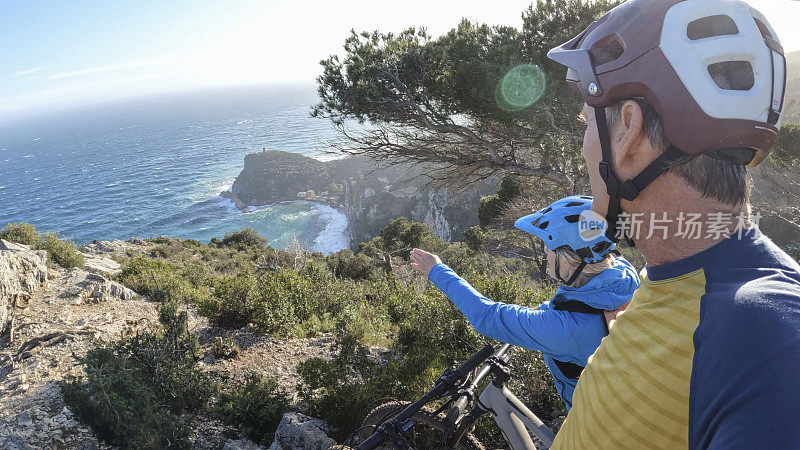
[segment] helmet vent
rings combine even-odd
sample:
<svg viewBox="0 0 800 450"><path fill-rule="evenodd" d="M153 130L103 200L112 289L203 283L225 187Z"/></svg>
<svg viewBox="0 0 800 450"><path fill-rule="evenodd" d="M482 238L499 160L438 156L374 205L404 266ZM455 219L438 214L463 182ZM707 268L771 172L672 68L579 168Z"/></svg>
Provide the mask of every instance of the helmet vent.
<svg viewBox="0 0 800 450"><path fill-rule="evenodd" d="M767 38L774 39L774 38L769 30L769 29L762 21L757 18L753 17L754 20L761 33L762 37Z"/></svg>
<svg viewBox="0 0 800 450"><path fill-rule="evenodd" d="M564 217L564 220L569 223L577 223L580 219L580 215L569 215Z"/></svg>
<svg viewBox="0 0 800 450"><path fill-rule="evenodd" d="M590 50L591 57L593 66L597 66L611 62L621 57L624 52L624 46L616 35L612 35L609 39L598 41Z"/></svg>
<svg viewBox="0 0 800 450"><path fill-rule="evenodd" d="M751 64L747 61L726 61L708 65L708 71L717 86L724 90L748 91L754 86L754 72Z"/></svg>
<svg viewBox="0 0 800 450"><path fill-rule="evenodd" d="M538 226L539 228L544 230L545 229L548 227L549 223L549 221L547 221L540 223Z"/></svg>
<svg viewBox="0 0 800 450"><path fill-rule="evenodd" d="M570 207L583 206L586 204L583 202L571 202L567 204L566 203L565 207Z"/></svg>
<svg viewBox="0 0 800 450"><path fill-rule="evenodd" d="M726 15L715 15L699 19L689 23L687 30L687 37L692 40L698 40L712 37L728 35L735 35L739 34L739 29L731 17Z"/></svg>

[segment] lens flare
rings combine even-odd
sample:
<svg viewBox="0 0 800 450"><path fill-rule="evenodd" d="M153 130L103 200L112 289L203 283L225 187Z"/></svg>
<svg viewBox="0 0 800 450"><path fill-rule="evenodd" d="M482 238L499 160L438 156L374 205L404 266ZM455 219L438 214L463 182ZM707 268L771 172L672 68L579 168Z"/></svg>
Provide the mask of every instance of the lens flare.
<svg viewBox="0 0 800 450"><path fill-rule="evenodd" d="M498 88L498 103L501 108L510 111L518 111L530 106L540 99L544 92L546 83L546 78L544 73L539 66L532 64L525 64L514 67L506 74L501 81Z"/></svg>

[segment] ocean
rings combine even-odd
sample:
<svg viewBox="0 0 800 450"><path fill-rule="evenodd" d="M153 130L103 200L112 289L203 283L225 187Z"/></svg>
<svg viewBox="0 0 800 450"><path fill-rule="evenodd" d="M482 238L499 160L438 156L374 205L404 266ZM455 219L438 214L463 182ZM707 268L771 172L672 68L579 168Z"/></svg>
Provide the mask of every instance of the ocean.
<svg viewBox="0 0 800 450"><path fill-rule="evenodd" d="M349 246L346 217L337 208L305 201L289 201L242 214L229 200L219 197L219 193L228 189L243 166L244 155L264 148L292 152L325 159L324 150L339 136L327 120L309 117L311 106L318 101L314 85L286 85L211 89L116 102L38 115L0 123L0 227L9 222L33 222L40 231L56 231L80 244L93 241L164 236L195 239L204 242L242 228L254 228L276 248L283 248L295 237L312 251L331 253Z"/></svg>

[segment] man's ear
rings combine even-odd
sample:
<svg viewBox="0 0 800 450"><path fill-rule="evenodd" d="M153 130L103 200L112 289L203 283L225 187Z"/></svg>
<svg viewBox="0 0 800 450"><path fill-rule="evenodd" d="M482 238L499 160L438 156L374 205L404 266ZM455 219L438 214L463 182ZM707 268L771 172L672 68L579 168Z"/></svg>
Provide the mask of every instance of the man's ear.
<svg viewBox="0 0 800 450"><path fill-rule="evenodd" d="M644 114L638 103L632 100L626 100L621 109L621 115L612 128L612 142L614 165L620 178L624 180L634 177L649 164L649 156L641 144L647 140L644 128Z"/></svg>

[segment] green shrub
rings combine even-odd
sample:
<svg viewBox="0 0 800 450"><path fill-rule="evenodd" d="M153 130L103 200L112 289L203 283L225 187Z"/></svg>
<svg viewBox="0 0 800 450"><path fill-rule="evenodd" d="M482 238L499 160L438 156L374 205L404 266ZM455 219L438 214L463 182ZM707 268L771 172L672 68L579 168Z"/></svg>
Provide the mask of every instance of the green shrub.
<svg viewBox="0 0 800 450"><path fill-rule="evenodd" d="M173 240L168 242L159 244L153 248L150 252L150 256L154 258L170 259L180 255L185 254L185 250L182 244L175 240Z"/></svg>
<svg viewBox="0 0 800 450"><path fill-rule="evenodd" d="M251 273L247 272L239 274L234 277L228 277L215 280L212 284L212 295L208 297L202 302L198 304L199 312L209 318L214 325L226 328L239 328L253 321L256 298L256 277Z"/></svg>
<svg viewBox="0 0 800 450"><path fill-rule="evenodd" d="M79 252L73 242L69 240L62 240L56 232L50 232L43 235L39 244L38 248L42 249L47 251L49 262L57 264L66 269L83 267L85 263L85 258L83 254Z"/></svg>
<svg viewBox="0 0 800 450"><path fill-rule="evenodd" d="M498 194L488 196L482 197L478 208L478 216L480 225L484 226L488 226L494 218L498 217L502 211L503 203Z"/></svg>
<svg viewBox="0 0 800 450"><path fill-rule="evenodd" d="M216 409L217 414L221 421L237 428L245 435L259 444L268 445L273 441L275 432L285 412L289 410L290 404L289 398L280 390L277 382L273 379L254 372L249 372L245 374L243 383L237 384L221 393Z"/></svg>
<svg viewBox="0 0 800 450"><path fill-rule="evenodd" d="M158 332L140 334L113 344L92 349L81 360L85 373L85 377L68 379L61 387L65 400L81 422L89 426L103 439L122 448L190 448L189 429L178 415L185 413L195 414L202 411L216 391L216 387L199 367L197 363L198 344L195 336L188 332L186 312L179 312L175 303L168 303L161 306L158 317L162 327Z"/></svg>
<svg viewBox="0 0 800 450"><path fill-rule="evenodd" d="M117 276L117 280L129 288L158 302L187 302L201 304L208 296L208 290L203 284L207 282L205 272L197 265L171 263L164 260L136 257L127 260L123 263L121 273Z"/></svg>
<svg viewBox="0 0 800 450"><path fill-rule="evenodd" d="M414 248L420 248L435 252L443 250L448 245L433 233L425 224L413 221L404 217L390 220L389 224L380 231L379 235L367 243L360 243L358 252L372 258L381 257L384 252L399 256L408 261L410 252Z"/></svg>
<svg viewBox="0 0 800 450"><path fill-rule="evenodd" d="M489 234L487 230L482 226L474 226L469 228L463 232L464 240L465 244L472 250L476 252L480 251L483 246L485 241Z"/></svg>
<svg viewBox="0 0 800 450"><path fill-rule="evenodd" d="M138 363L143 369L154 391L164 404L175 414L200 412L205 406L214 389L211 381L196 363L202 355L196 336L188 331L188 317L186 311L179 311L176 302L170 302L161 305L159 309L159 320L163 328L162 333L144 333L118 343L116 348L119 353L127 356Z"/></svg>
<svg viewBox="0 0 800 450"><path fill-rule="evenodd" d="M41 235L36 230L34 225L25 223L8 223L0 233L0 238L8 241L25 245L35 248L39 243L41 239Z"/></svg>
<svg viewBox="0 0 800 450"><path fill-rule="evenodd" d="M522 192L522 187L518 181L514 177L507 176L502 179L500 189L497 193L501 201L505 204L510 202L517 198Z"/></svg>
<svg viewBox="0 0 800 450"><path fill-rule="evenodd" d="M161 244L169 244L173 242L174 240L173 238L162 236L158 236L156 237L152 237L147 240L151 243L160 245Z"/></svg>
<svg viewBox="0 0 800 450"><path fill-rule="evenodd" d="M362 280L367 279L374 274L377 265L374 260L362 253L354 254L350 249L344 249L328 257L327 260L328 266L335 275L342 278L347 278L355 280Z"/></svg>
<svg viewBox="0 0 800 450"><path fill-rule="evenodd" d="M212 283L211 295L198 304L200 313L209 318L214 325L226 328L239 328L252 322L261 333L277 336L307 336L330 330L333 325L330 314L340 312L341 303L347 301L341 297L348 289L348 285L339 283L323 266L312 261L306 265L303 273L298 273L290 269L280 269L276 271L268 271L258 276L248 271L235 276L216 279Z"/></svg>
<svg viewBox="0 0 800 450"><path fill-rule="evenodd" d="M253 321L260 331L273 335L285 336L291 328L308 319L318 311L316 307L320 294L310 279L288 269L281 269L275 272L268 272L259 277L257 285L257 298L253 312Z"/></svg>
<svg viewBox="0 0 800 450"><path fill-rule="evenodd" d="M500 216L507 204L517 198L522 192L522 187L513 177L504 177L501 183L500 189L497 194L484 197L480 199L480 203L478 211L479 222L481 226L487 226L496 218Z"/></svg>
<svg viewBox="0 0 800 450"><path fill-rule="evenodd" d="M111 444L123 448L157 449L166 448L191 448L188 428L162 405L146 380L146 376L136 362L115 352L114 348L103 347L90 350L81 361L86 375L81 378L68 378L62 386L63 398L80 422L91 427L98 437Z"/></svg>
<svg viewBox="0 0 800 450"><path fill-rule="evenodd" d="M263 247L267 245L268 241L267 239L260 236L256 230L250 228L246 228L230 233L226 233L221 243L222 246L235 248L248 247Z"/></svg>

